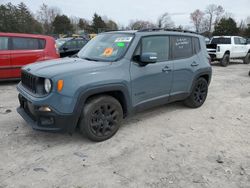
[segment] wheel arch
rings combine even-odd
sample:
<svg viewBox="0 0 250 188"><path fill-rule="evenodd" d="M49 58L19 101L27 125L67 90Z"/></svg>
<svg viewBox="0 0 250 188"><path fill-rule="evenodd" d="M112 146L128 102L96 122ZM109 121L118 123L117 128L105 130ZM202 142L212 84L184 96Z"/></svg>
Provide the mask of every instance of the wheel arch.
<svg viewBox="0 0 250 188"><path fill-rule="evenodd" d="M199 79L199 78L203 78L207 81L208 85L210 84L212 75L211 70L205 70L197 74L194 78L192 82L192 85L190 89L190 93L193 89L195 84L195 81Z"/></svg>
<svg viewBox="0 0 250 188"><path fill-rule="evenodd" d="M230 55L230 51L228 50L226 50L224 54L225 55L226 54Z"/></svg>
<svg viewBox="0 0 250 188"><path fill-rule="evenodd" d="M71 128L74 129L77 127L82 113L83 108L87 101L93 97L100 95L108 95L113 97L119 101L123 109L123 111L124 117L130 114L131 110L131 102L128 88L122 84L112 84L110 85L106 85L90 88L86 90L81 91L77 99L75 107L74 112L76 115L77 123Z"/></svg>

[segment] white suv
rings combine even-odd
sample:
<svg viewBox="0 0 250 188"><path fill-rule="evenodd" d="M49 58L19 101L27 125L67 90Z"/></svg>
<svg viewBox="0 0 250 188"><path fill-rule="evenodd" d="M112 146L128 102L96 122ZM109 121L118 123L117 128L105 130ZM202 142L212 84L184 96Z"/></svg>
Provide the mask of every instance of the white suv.
<svg viewBox="0 0 250 188"><path fill-rule="evenodd" d="M247 43L246 39L238 36L216 36L211 39L211 43L207 45L207 50L212 60L219 60L221 65L226 67L229 63L231 58L232 59L242 59L245 64L249 64L250 62L250 44L247 44Z"/></svg>

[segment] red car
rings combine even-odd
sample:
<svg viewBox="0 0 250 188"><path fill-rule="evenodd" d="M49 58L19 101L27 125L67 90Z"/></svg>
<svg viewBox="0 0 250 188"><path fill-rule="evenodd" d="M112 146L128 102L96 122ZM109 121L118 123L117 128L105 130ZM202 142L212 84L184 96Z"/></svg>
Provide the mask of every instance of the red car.
<svg viewBox="0 0 250 188"><path fill-rule="evenodd" d="M28 34L4 33L0 33L0 80L12 79L16 79L20 78L20 70L22 66L39 61L47 60L52 59L59 58L59 53L56 47L55 41L53 37L48 36Z"/></svg>

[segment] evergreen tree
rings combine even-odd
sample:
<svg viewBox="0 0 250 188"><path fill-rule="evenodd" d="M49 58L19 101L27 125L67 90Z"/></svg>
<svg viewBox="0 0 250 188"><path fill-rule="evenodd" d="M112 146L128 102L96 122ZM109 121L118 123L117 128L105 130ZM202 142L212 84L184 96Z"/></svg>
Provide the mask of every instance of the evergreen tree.
<svg viewBox="0 0 250 188"><path fill-rule="evenodd" d="M0 31L3 32L9 32L28 33L41 33L42 29L40 23L36 21L31 13L27 7L24 3L20 3L19 5L15 6L10 3L8 3L8 4L0 6Z"/></svg>
<svg viewBox="0 0 250 188"><path fill-rule="evenodd" d="M95 13L93 17L92 26L93 30L95 33L99 33L106 30L107 28L106 24L102 19L100 15L99 17L99 15Z"/></svg>
<svg viewBox="0 0 250 188"><path fill-rule="evenodd" d="M59 34L69 34L73 32L73 27L71 23L69 18L65 15L57 15L54 20L52 24L54 28L54 33Z"/></svg>
<svg viewBox="0 0 250 188"><path fill-rule="evenodd" d="M239 28L237 28L237 24L236 24L235 20L229 17L230 18L222 18L219 22L215 27L215 29L213 33L213 35L238 35L239 31Z"/></svg>

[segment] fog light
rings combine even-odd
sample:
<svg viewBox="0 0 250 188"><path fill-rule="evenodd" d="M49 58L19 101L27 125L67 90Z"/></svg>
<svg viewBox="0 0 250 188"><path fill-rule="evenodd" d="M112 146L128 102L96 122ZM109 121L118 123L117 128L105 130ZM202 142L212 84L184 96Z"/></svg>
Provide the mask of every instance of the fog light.
<svg viewBox="0 0 250 188"><path fill-rule="evenodd" d="M49 126L47 125L53 125L54 123L54 118L52 117L41 117L40 120L41 125L47 126L45 125Z"/></svg>
<svg viewBox="0 0 250 188"><path fill-rule="evenodd" d="M46 112L51 112L52 110L48 107L43 106L39 108L39 111Z"/></svg>

